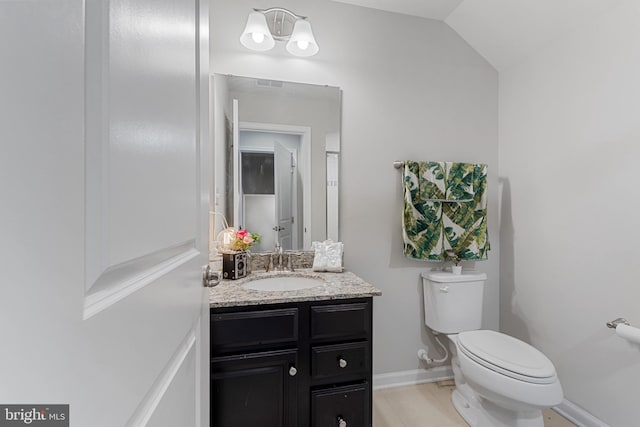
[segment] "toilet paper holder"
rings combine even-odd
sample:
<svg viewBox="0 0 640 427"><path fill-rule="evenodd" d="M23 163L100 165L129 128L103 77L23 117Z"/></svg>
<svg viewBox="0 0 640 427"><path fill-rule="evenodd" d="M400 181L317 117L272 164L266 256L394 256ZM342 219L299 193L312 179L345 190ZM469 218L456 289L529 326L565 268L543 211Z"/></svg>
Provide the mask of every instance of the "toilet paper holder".
<svg viewBox="0 0 640 427"><path fill-rule="evenodd" d="M622 318L618 318L612 321L607 322L607 327L615 330L616 335L623 339L627 341L635 348L640 349L640 329L632 326L630 324L626 319Z"/></svg>
<svg viewBox="0 0 640 427"><path fill-rule="evenodd" d="M617 319L607 322L606 325L608 328L615 329L618 325L623 324L629 326L630 326L630 324L626 319L622 318L617 318Z"/></svg>

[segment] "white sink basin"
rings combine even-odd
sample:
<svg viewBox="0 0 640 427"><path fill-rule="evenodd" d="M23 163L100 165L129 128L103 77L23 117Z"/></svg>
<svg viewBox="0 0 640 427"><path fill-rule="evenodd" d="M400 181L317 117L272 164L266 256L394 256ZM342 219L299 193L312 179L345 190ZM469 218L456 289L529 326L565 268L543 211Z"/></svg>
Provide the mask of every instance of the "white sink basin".
<svg viewBox="0 0 640 427"><path fill-rule="evenodd" d="M243 288L248 289L262 291L292 291L312 288L324 284L323 280L318 278L300 277L270 277L268 278L264 278L253 280L242 285Z"/></svg>

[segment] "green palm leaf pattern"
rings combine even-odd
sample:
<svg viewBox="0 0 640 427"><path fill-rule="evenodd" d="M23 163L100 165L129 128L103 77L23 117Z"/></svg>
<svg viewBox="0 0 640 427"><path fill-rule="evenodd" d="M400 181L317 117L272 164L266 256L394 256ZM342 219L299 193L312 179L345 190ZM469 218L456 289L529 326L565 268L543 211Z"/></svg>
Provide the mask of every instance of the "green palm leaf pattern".
<svg viewBox="0 0 640 427"><path fill-rule="evenodd" d="M425 201L430 193L425 192L424 186L421 188L421 177L429 167L427 163L406 162L404 177L404 192L403 229L404 251L407 256L418 259L427 259L436 260L440 258L441 234L442 203ZM434 184L429 190L434 194L445 194ZM436 176L439 171L433 170Z"/></svg>
<svg viewBox="0 0 640 427"><path fill-rule="evenodd" d="M445 164L447 172L446 178L446 200L451 201L469 201L474 199L474 179L475 165L467 163L453 163L449 162Z"/></svg>
<svg viewBox="0 0 640 427"><path fill-rule="evenodd" d="M419 198L418 202L422 202L430 200L441 200L445 199L446 186L445 181L446 172L442 163L434 162L414 162L413 168L418 170L419 190Z"/></svg>
<svg viewBox="0 0 640 427"><path fill-rule="evenodd" d="M404 175L404 201L402 221L405 256L416 259L440 261L446 259L446 250L452 249L464 260L476 260L487 259L490 246L487 231L487 165L479 164L444 162L420 162L406 161Z"/></svg>

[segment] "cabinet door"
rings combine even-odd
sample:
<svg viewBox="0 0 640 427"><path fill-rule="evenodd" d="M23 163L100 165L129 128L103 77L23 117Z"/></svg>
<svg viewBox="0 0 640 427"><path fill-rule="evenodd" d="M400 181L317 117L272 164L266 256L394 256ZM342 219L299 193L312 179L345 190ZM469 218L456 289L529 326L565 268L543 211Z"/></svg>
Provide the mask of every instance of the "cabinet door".
<svg viewBox="0 0 640 427"><path fill-rule="evenodd" d="M297 377L297 349L289 350L257 353L215 358L211 361L211 427L291 427L296 426L298 385Z"/></svg>

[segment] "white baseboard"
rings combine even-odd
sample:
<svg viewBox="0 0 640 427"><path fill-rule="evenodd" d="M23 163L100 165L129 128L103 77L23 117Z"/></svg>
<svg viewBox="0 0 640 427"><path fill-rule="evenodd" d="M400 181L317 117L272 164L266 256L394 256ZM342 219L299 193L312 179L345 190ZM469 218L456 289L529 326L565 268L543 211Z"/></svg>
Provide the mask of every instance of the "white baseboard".
<svg viewBox="0 0 640 427"><path fill-rule="evenodd" d="M428 369L423 369L402 371L373 375L373 389L375 390L387 388L418 384L422 383L439 381L453 378L453 374L451 366L440 366Z"/></svg>
<svg viewBox="0 0 640 427"><path fill-rule="evenodd" d="M580 427L609 427L609 425L603 422L579 406L565 399L564 399L562 403L553 409L573 423Z"/></svg>

